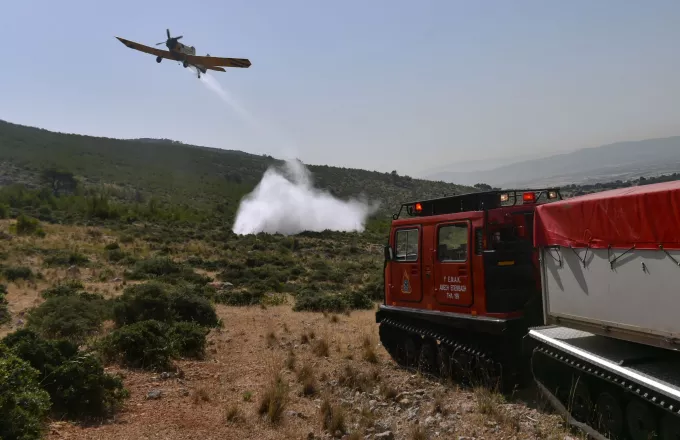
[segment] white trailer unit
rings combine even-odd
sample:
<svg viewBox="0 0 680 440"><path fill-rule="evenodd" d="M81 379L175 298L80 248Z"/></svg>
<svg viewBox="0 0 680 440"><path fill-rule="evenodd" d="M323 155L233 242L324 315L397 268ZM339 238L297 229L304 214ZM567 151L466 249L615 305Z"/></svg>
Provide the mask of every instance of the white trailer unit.
<svg viewBox="0 0 680 440"><path fill-rule="evenodd" d="M680 234L680 183L674 182L610 191L548 204L536 208L534 229L535 245L539 248L545 327L531 329L526 339L532 352L533 378L557 408L570 414L580 426L594 436L640 440L651 438L680 439Z"/></svg>

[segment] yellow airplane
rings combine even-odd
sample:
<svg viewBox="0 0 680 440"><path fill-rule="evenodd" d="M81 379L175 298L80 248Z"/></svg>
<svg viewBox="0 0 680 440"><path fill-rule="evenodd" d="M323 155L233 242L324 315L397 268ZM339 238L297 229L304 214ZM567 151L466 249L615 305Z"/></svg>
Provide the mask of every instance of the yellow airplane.
<svg viewBox="0 0 680 440"><path fill-rule="evenodd" d="M194 66L197 70L199 79L202 72L205 74L207 70L212 70L225 72L224 68L219 66L229 67L244 68L250 67L251 63L248 59L211 57L208 53L206 56L196 56L196 52L195 47L182 44L177 41L183 37L171 37L169 29L167 29L167 40L156 44L158 45L165 44L169 51L157 49L118 37L115 37L128 47L143 52L157 56L156 60L159 64L163 58L183 62L183 67Z"/></svg>

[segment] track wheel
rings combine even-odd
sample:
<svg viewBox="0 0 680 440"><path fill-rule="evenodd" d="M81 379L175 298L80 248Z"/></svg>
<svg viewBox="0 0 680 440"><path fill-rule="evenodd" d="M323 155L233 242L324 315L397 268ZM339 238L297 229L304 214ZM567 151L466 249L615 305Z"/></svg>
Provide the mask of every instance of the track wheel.
<svg viewBox="0 0 680 440"><path fill-rule="evenodd" d="M439 344L437 352L437 365L439 373L442 378L451 378L451 351L449 347L443 344Z"/></svg>
<svg viewBox="0 0 680 440"><path fill-rule="evenodd" d="M654 413L649 405L639 400L635 399L630 401L626 408L626 417L628 428L628 430L632 440L650 440L658 438L658 424Z"/></svg>
<svg viewBox="0 0 680 440"><path fill-rule="evenodd" d="M660 440L680 440L680 421L675 415L671 414L666 414L661 421L661 431Z"/></svg>
<svg viewBox="0 0 680 440"><path fill-rule="evenodd" d="M406 335L403 342L403 354L401 357L405 366L408 367L416 366L419 356L418 357L419 349L419 344L415 336L411 335Z"/></svg>
<svg viewBox="0 0 680 440"><path fill-rule="evenodd" d="M436 371L436 367L437 345L435 341L429 338L424 340L421 347L420 358L420 366L422 370L428 372L432 372Z"/></svg>
<svg viewBox="0 0 680 440"><path fill-rule="evenodd" d="M588 387L583 377L577 377L571 398L571 414L579 422L587 423L590 419L592 413L593 405Z"/></svg>
<svg viewBox="0 0 680 440"><path fill-rule="evenodd" d="M451 365L452 372L455 379L462 382L466 380L471 378L472 374L472 363L473 359L471 355L467 353L462 350L456 350L453 354Z"/></svg>
<svg viewBox="0 0 680 440"><path fill-rule="evenodd" d="M624 425L624 415L618 400L611 394L607 392L602 392L597 398L595 415L596 417L596 423L600 432L612 439L621 438Z"/></svg>

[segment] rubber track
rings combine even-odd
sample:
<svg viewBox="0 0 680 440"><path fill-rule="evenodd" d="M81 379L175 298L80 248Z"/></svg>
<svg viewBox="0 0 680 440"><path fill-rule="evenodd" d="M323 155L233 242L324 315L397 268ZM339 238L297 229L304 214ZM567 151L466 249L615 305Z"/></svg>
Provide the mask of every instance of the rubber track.
<svg viewBox="0 0 680 440"><path fill-rule="evenodd" d="M425 329L409 324L399 322L390 318L386 318L380 322L380 325L384 325L401 330L408 333L428 338L431 338L445 345L451 349L451 355L461 351L473 356L477 359L488 364L499 364L494 362L492 356L488 353L455 340L431 329Z"/></svg>
<svg viewBox="0 0 680 440"><path fill-rule="evenodd" d="M617 374L601 368L574 356L567 354L544 343L540 343L534 350L551 358L574 370L576 370L598 380L604 381L636 396L654 406L676 417L680 417L680 402L669 397L658 393L644 386L621 377ZM536 378L543 384L546 383L540 378Z"/></svg>

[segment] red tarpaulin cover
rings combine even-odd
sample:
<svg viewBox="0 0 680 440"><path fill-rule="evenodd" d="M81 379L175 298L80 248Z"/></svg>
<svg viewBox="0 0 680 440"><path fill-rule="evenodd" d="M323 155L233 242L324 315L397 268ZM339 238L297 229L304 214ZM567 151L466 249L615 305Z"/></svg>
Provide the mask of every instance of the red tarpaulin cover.
<svg viewBox="0 0 680 440"><path fill-rule="evenodd" d="M534 229L534 241L537 246L550 246L604 248L630 249L634 246L638 249L659 249L659 244L668 249L680 249L680 181L676 181L607 191L541 205L536 210Z"/></svg>

